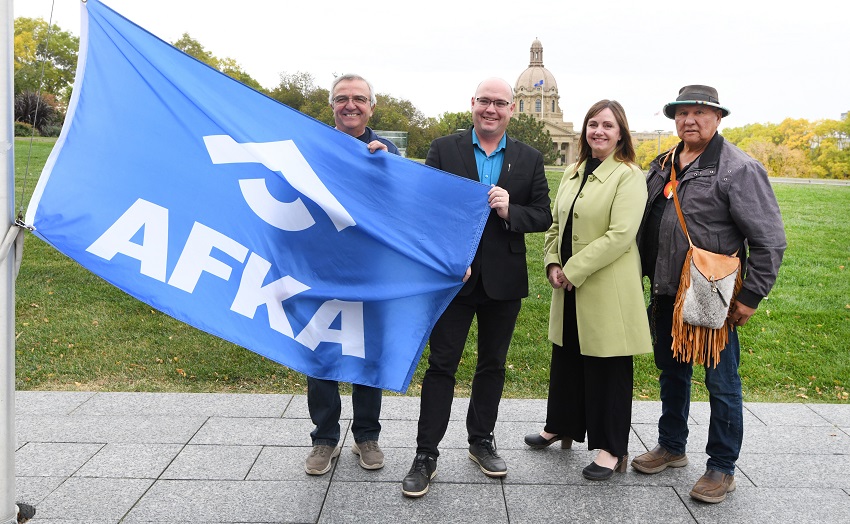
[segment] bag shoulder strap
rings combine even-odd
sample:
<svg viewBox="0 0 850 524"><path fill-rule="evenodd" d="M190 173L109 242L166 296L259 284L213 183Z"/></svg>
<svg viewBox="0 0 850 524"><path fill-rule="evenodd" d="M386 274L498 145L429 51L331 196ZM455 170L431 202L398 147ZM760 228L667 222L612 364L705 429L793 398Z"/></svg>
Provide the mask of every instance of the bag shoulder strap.
<svg viewBox="0 0 850 524"><path fill-rule="evenodd" d="M672 192L676 210L680 224L691 248L695 247L689 235L677 192L676 172L675 153L674 154L675 148L670 150L664 160L665 164L668 158L672 156L671 172ZM736 251L731 257L737 257L739 251Z"/></svg>
<svg viewBox="0 0 850 524"><path fill-rule="evenodd" d="M690 238L678 196L677 187L678 184L676 180L676 171L675 148L672 148L668 154L668 157L672 155L671 172L671 188L677 214L682 228L690 247L694 247Z"/></svg>

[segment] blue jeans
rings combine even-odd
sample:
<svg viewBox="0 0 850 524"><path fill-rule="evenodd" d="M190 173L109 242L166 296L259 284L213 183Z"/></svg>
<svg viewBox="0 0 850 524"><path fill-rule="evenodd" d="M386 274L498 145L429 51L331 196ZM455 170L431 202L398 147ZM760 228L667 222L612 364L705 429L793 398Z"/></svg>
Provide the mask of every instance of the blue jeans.
<svg viewBox="0 0 850 524"><path fill-rule="evenodd" d="M339 422L341 411L341 401L338 388L338 381L315 379L308 376L308 408L312 421L316 426L311 435L313 445L321 445L336 446L340 439L340 427ZM377 441L381 430L379 419L381 407L382 389L352 383L353 420L352 431L356 443L361 443L368 440Z"/></svg>
<svg viewBox="0 0 850 524"><path fill-rule="evenodd" d="M743 412L741 379L738 371L740 360L740 346L737 331L733 328L729 334L729 341L720 355L720 361L715 368L705 367L705 384L708 391L711 411L706 451L708 455L707 468L733 476L743 439ZM654 348L655 364L661 372L660 381L662 412L658 425L658 443L670 452L676 454L685 454L688 434L688 424L693 364L679 362L673 358L671 332L674 297L655 296L650 305L650 319L654 319L654 332L657 338Z"/></svg>

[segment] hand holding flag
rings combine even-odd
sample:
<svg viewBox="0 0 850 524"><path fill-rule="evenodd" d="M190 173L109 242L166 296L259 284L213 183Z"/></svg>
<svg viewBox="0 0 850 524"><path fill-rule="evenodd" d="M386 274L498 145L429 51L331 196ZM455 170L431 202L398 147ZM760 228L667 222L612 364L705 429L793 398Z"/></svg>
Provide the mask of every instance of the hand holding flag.
<svg viewBox="0 0 850 524"><path fill-rule="evenodd" d="M26 217L35 234L98 275L133 296L174 317L311 376L405 391L434 324L461 286L489 213L486 186L380 151L371 154L363 143L266 97L172 47L95 0L82 4L81 40L77 75L65 124L35 190Z"/></svg>

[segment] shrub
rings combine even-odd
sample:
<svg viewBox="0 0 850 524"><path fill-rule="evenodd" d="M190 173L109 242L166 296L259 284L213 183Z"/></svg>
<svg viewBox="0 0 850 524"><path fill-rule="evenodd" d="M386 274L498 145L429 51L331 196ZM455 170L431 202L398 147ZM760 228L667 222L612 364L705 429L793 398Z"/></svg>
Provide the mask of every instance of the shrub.
<svg viewBox="0 0 850 524"><path fill-rule="evenodd" d="M59 125L48 125L43 128L40 131L41 136L46 137L57 137L60 135L62 127Z"/></svg>
<svg viewBox="0 0 850 524"><path fill-rule="evenodd" d="M35 127L40 133L45 127L55 125L61 121L62 117L61 113L56 109L55 100L52 96L44 96L31 92L20 92L15 97L15 120L21 122L27 123Z"/></svg>
<svg viewBox="0 0 850 524"><path fill-rule="evenodd" d="M17 137L29 137L33 136L33 126L25 122L14 121L14 135ZM36 132L35 137L40 135Z"/></svg>

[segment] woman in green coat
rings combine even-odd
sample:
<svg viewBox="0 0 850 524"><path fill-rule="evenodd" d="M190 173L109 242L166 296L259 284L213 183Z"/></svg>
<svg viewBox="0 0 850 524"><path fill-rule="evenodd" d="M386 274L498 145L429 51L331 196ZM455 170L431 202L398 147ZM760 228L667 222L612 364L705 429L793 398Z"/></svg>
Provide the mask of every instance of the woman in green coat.
<svg viewBox="0 0 850 524"><path fill-rule="evenodd" d="M570 447L572 441L583 442L587 434L588 448L599 450L595 460L583 470L584 477L591 480L604 480L626 469L633 383L633 355L652 352L652 348L643 295L639 255L635 241L646 200L645 176L635 162L635 153L626 117L621 105L615 101L603 100L591 106L584 120L578 162L568 167L561 181L553 208L553 224L545 235L544 260L548 279L553 288L548 339L553 343L546 425L542 432L525 436L526 443L533 448L542 448L560 440L563 447Z"/></svg>

